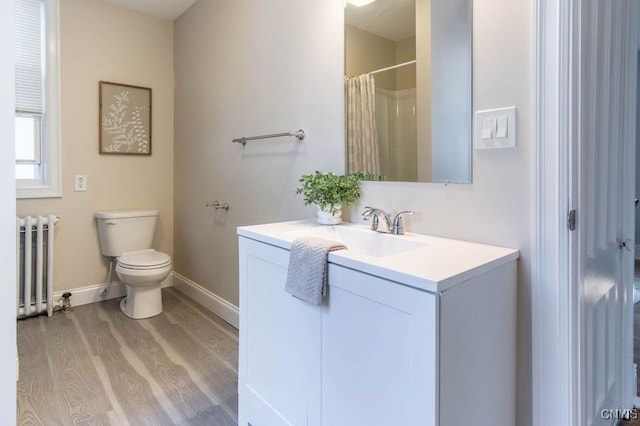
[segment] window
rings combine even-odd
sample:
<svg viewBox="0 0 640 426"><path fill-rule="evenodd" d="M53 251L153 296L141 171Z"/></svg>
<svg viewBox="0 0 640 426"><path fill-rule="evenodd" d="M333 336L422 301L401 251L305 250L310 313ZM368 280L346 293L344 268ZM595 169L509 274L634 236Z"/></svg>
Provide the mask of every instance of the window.
<svg viewBox="0 0 640 426"><path fill-rule="evenodd" d="M59 83L59 17L59 0L15 0L15 37L16 53L15 57L16 93L15 125L16 181L18 198L60 197L60 191Z"/></svg>

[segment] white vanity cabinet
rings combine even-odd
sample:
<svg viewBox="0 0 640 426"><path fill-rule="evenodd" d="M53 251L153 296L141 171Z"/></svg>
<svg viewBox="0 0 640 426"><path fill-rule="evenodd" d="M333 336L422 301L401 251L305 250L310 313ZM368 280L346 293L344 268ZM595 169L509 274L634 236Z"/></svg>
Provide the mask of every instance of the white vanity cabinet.
<svg viewBox="0 0 640 426"><path fill-rule="evenodd" d="M239 424L258 426L294 425L355 426L395 425L450 426L462 424L495 426L515 424L516 318L516 267L517 251L424 236L432 251L439 245L448 250L454 248L450 256L461 255L475 266L448 266L433 252L414 250L397 256L416 256L414 260L423 264L402 264L399 257L386 265L384 260L358 256L356 252L334 252L329 255L329 289L322 307L308 304L284 292L292 233L278 234L283 227L259 226L239 228L240 280ZM427 275L438 266L447 270L436 280Z"/></svg>

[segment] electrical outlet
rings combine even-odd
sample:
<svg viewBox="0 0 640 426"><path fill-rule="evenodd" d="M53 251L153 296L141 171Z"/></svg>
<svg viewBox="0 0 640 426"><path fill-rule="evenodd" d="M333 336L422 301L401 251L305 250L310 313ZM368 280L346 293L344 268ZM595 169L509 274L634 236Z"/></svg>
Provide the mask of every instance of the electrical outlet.
<svg viewBox="0 0 640 426"><path fill-rule="evenodd" d="M74 187L76 192L87 191L87 176L85 175L75 175L75 185Z"/></svg>

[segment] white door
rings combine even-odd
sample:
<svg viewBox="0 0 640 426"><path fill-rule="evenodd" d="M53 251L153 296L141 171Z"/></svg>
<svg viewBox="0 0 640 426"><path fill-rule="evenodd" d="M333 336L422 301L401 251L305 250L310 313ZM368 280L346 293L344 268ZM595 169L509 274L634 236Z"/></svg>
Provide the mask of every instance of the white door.
<svg viewBox="0 0 640 426"><path fill-rule="evenodd" d="M320 426L320 365L321 311L320 306L311 305L292 296L284 291L290 251L241 237L239 241L240 311L239 408L239 425L270 426Z"/></svg>
<svg viewBox="0 0 640 426"><path fill-rule="evenodd" d="M633 307L631 295L633 259L632 249L634 204L635 112L637 36L637 0L587 0L581 2L578 10L580 35L579 53L576 57L578 99L576 144L578 212L576 247L578 259L577 275L582 287L581 331L583 355L582 414L586 425L612 424L620 414L619 409L629 408L629 382L632 378L632 358L630 322Z"/></svg>
<svg viewBox="0 0 640 426"><path fill-rule="evenodd" d="M385 426L389 425L418 426L433 426L438 424L437 370L439 349L438 340L438 296L341 266L329 264L330 283L327 303L323 306L321 330L322 338L321 351L322 355L321 414L323 426Z"/></svg>

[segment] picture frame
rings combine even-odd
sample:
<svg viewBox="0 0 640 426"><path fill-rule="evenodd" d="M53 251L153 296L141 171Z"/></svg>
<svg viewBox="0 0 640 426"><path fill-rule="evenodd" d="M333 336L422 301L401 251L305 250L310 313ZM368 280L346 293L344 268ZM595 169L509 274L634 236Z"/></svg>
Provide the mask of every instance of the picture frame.
<svg viewBox="0 0 640 426"><path fill-rule="evenodd" d="M152 152L152 89L150 88L106 81L99 81L99 154L136 155L150 156Z"/></svg>

